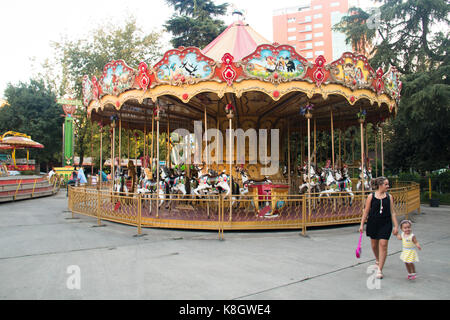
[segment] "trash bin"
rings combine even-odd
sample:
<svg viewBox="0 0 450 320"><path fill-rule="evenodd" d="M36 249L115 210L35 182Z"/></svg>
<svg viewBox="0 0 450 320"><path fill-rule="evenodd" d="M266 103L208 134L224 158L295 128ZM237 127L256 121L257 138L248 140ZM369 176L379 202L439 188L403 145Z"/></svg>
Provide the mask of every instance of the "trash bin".
<svg viewBox="0 0 450 320"><path fill-rule="evenodd" d="M439 199L430 199L430 206L433 207L439 207L439 203L440 203Z"/></svg>

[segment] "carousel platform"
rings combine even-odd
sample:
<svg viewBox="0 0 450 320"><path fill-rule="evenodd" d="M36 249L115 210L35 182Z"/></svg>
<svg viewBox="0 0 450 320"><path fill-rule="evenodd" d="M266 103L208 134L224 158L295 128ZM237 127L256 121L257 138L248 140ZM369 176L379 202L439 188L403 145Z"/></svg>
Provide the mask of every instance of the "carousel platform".
<svg viewBox="0 0 450 320"><path fill-rule="evenodd" d="M48 196L55 194L58 190L54 185L49 182L46 176L34 175L27 175L25 176L16 176L0 177L0 202L12 201L26 199Z"/></svg>

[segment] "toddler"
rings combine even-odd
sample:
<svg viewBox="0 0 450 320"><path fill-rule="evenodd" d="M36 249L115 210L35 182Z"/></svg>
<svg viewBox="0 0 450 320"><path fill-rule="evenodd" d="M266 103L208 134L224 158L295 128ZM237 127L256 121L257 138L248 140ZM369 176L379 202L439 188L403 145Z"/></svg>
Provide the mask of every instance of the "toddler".
<svg viewBox="0 0 450 320"><path fill-rule="evenodd" d="M412 224L410 220L403 220L400 224L400 228L402 231L401 235L397 235L397 238L402 241L403 250L400 256L400 259L405 262L406 268L408 272L407 280L412 280L416 279L416 274L414 262L419 262L419 258L416 251L416 247L421 251L421 247L412 231Z"/></svg>

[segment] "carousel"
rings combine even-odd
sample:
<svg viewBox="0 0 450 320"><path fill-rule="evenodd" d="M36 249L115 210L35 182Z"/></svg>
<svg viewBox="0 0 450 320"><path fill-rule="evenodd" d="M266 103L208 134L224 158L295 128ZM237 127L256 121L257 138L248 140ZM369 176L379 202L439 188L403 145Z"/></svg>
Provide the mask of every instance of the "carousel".
<svg viewBox="0 0 450 320"><path fill-rule="evenodd" d="M41 149L45 146L31 139L31 136L26 134L12 131L8 131L0 136L0 151L11 151L11 160L4 163L0 162L0 202L12 201L54 195L58 190L59 186L57 180L50 182L45 175L21 174L35 170L34 159L32 162L29 158L29 148L36 148ZM16 154L16 149L26 149L27 154L26 159L20 159L22 163L17 163Z"/></svg>
<svg viewBox="0 0 450 320"><path fill-rule="evenodd" d="M112 61L105 66L101 77L83 76L83 100L90 120L99 124L101 134L109 126L113 137L125 130L132 135L140 130L144 135L141 176L136 175L136 161L129 160L128 171L116 166L124 156L119 134L119 144L112 143L110 152L113 181L92 187L70 187L69 192L69 207L72 212L96 217L98 221L109 220L137 226L139 234L142 227L186 228L220 230L255 229L305 229L309 226L360 222L364 200L370 188L371 171L367 155L366 125L371 123L383 145L382 122L396 114L400 97L401 84L397 70L392 66L386 71L372 68L365 56L346 52L337 60L329 62L321 55L311 63L291 46L275 43L271 44L242 20L237 20L203 50L195 47L182 47L170 50L153 67L142 61L135 69L122 60ZM392 188L398 214L407 214L420 208L419 187L413 183ZM347 164L341 152L341 139L336 147L334 135L351 127L359 131L361 148L358 159ZM319 132L331 133L332 156L320 168L316 143ZM163 132L167 138L167 158L160 159L160 136ZM353 179L349 173L350 166L357 169L357 177Z"/></svg>

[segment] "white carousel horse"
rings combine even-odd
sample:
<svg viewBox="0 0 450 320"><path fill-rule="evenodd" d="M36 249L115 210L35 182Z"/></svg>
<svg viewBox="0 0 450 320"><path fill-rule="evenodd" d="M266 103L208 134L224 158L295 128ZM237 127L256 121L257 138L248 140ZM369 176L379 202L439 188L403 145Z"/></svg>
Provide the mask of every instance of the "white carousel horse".
<svg viewBox="0 0 450 320"><path fill-rule="evenodd" d="M339 192L346 192L350 197L350 206L353 202L354 195L352 191L352 185L351 181L348 176L343 176L338 169L333 175L333 170L330 168L325 168L322 174L325 179L327 188L329 189L319 192L319 199L325 194L328 198L331 194Z"/></svg>
<svg viewBox="0 0 450 320"><path fill-rule="evenodd" d="M249 190L248 189L249 186L255 184L253 183L260 182L271 183L271 180L266 176L261 180L256 180L249 177L248 171L241 167L236 167L236 171L241 175L241 179L243 184L243 188L239 188L240 194L244 195L248 194Z"/></svg>
<svg viewBox="0 0 450 320"><path fill-rule="evenodd" d="M170 194L181 192L184 196L185 195L187 194L186 188L185 186L186 178L184 174L180 174L174 175L175 174L170 174L170 169L166 167L162 167L161 170L162 170L161 175L162 180L164 180L168 187L169 193Z"/></svg>
<svg viewBox="0 0 450 320"><path fill-rule="evenodd" d="M367 168L369 169L367 171L364 167L364 177L362 181L361 176L361 172L362 170L360 165L359 170L360 173L359 178L356 188L359 192L360 189L361 191L362 183L364 183L364 190L372 190L371 186L372 176L371 167Z"/></svg>
<svg viewBox="0 0 450 320"><path fill-rule="evenodd" d="M303 173L303 179L304 183L299 187L299 193L301 194L305 192L307 190L311 191L316 190L320 190L319 187L319 177L316 173L313 166L311 164L310 169L310 173L309 178L310 176L310 182L307 181L309 181L308 176L307 164L306 163L302 169Z"/></svg>
<svg viewBox="0 0 450 320"><path fill-rule="evenodd" d="M200 196L203 194L213 194L219 191L219 192L223 190L225 192L225 196L228 196L230 192L229 177L224 171L218 175L212 174L211 175L211 171L207 173L204 172L205 167L204 166L198 170L198 185L193 191L194 195Z"/></svg>
<svg viewBox="0 0 450 320"><path fill-rule="evenodd" d="M137 194L141 194L145 197L152 194L158 193L159 205L158 204L159 208L164 202L165 198L166 187L166 183L162 180L159 181L159 186L157 186L157 182L156 179L152 179L152 175L150 169L145 167L144 172L145 178L141 180L140 184L140 188L137 189Z"/></svg>
<svg viewBox="0 0 450 320"><path fill-rule="evenodd" d="M247 195L249 192L249 186L253 185L256 183L261 182L271 184L272 182L266 175L262 180L258 180L252 179L250 178L247 170L241 167L236 167L236 171L241 175L241 178L243 186L242 188L239 188L239 193L242 195ZM254 209L255 205L253 199L249 200ZM233 185L233 191L234 189L234 183Z"/></svg>

